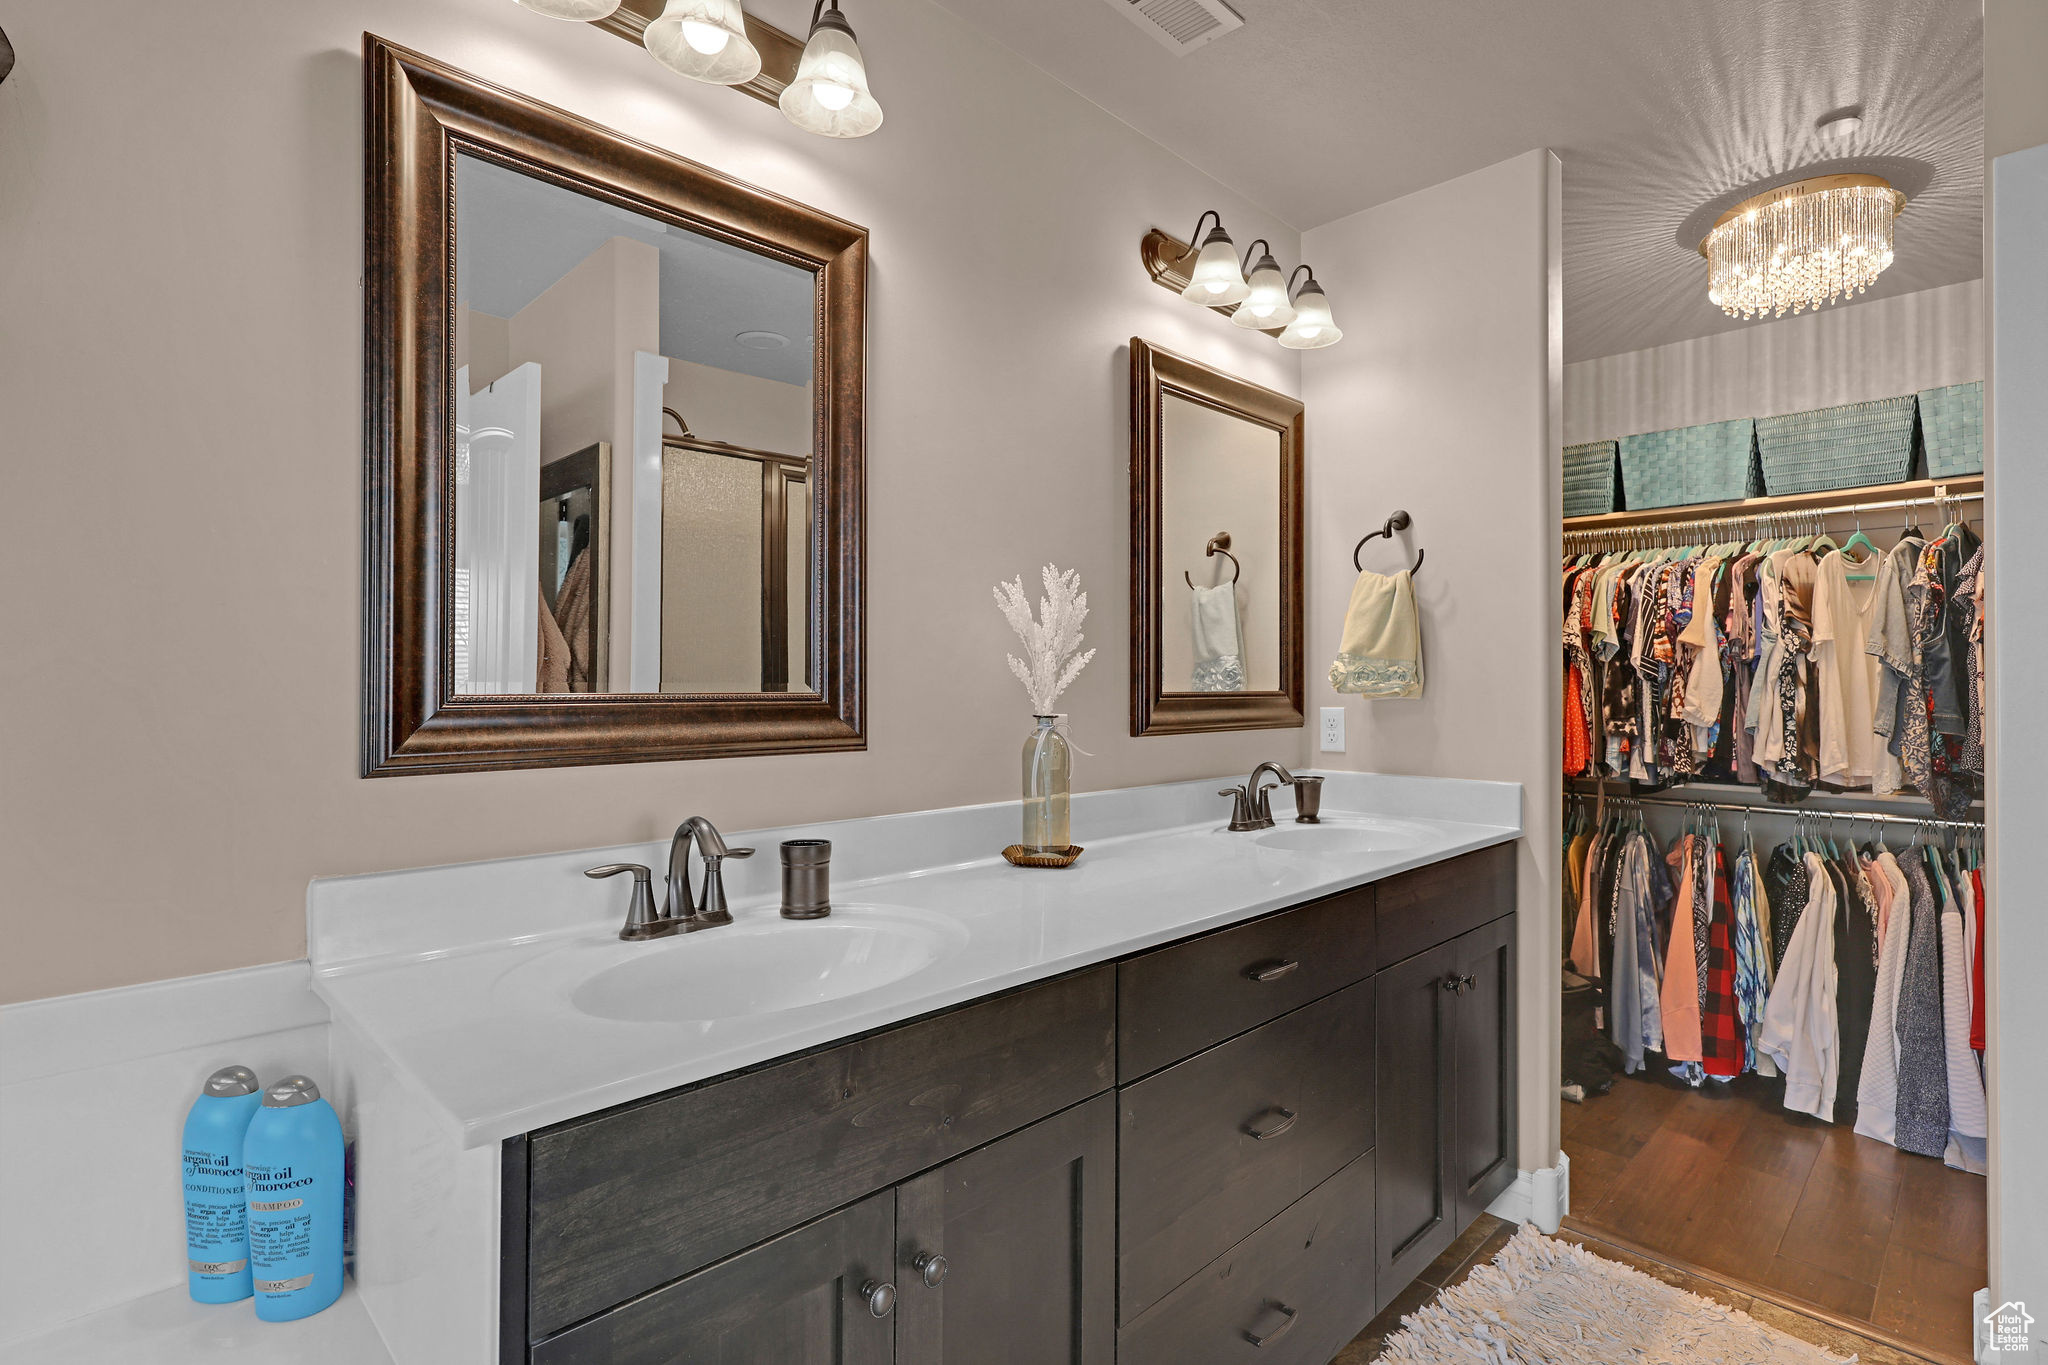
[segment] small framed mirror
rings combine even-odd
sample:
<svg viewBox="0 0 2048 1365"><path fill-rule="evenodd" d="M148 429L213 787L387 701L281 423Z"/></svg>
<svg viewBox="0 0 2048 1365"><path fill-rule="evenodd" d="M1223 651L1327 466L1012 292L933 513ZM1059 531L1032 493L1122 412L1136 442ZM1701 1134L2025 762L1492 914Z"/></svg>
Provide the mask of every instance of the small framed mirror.
<svg viewBox="0 0 2048 1365"><path fill-rule="evenodd" d="M1133 338L1130 344L1132 535L1131 732L1134 736L1242 729L1300 727L1303 723L1303 403Z"/></svg>
<svg viewBox="0 0 2048 1365"><path fill-rule="evenodd" d="M365 775L862 748L862 567L865 230L365 36L369 109L366 364L369 397Z"/></svg>

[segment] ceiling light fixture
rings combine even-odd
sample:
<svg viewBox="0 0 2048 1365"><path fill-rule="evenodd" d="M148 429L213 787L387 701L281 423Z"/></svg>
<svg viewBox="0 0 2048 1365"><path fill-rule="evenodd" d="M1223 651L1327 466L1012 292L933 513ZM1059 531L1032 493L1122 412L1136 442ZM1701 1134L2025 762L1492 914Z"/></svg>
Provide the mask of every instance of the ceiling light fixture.
<svg viewBox="0 0 2048 1365"><path fill-rule="evenodd" d="M1906 205L1905 197L1879 176L1846 173L1798 181L1749 198L1722 215L1698 248L1709 264L1709 299L1731 317L1782 316L1846 299L1867 289L1894 260L1894 222Z"/></svg>
<svg viewBox="0 0 2048 1365"><path fill-rule="evenodd" d="M837 138L861 137L873 132L883 122L883 112L870 92L863 58L853 32L835 0L817 0L809 34L794 78L780 95L779 106L791 123L806 131Z"/></svg>
<svg viewBox="0 0 2048 1365"><path fill-rule="evenodd" d="M1296 268L1295 275L1308 272L1308 277L1294 295L1295 316L1277 340L1282 347L1295 350L1317 349L1334 344L1342 339L1343 333L1336 325L1326 296L1310 267L1305 263Z"/></svg>
<svg viewBox="0 0 2048 1365"><path fill-rule="evenodd" d="M1816 130L1823 139L1841 141L1851 138L1862 126L1862 111L1860 107L1851 107L1822 116L1816 123Z"/></svg>
<svg viewBox="0 0 2048 1365"><path fill-rule="evenodd" d="M1248 247L1245 260L1251 262L1251 253L1261 247L1266 248L1255 265L1249 266L1246 277L1250 292L1230 318L1234 326L1256 330L1286 327L1295 320L1296 314L1288 295L1287 281L1271 252L1270 243L1258 238Z"/></svg>
<svg viewBox="0 0 2048 1365"><path fill-rule="evenodd" d="M741 0L668 0L662 14L647 24L642 38L647 51L664 66L691 79L719 85L740 85L752 80L760 73L763 58L747 35Z"/></svg>
<svg viewBox="0 0 2048 1365"><path fill-rule="evenodd" d="M744 348L763 351L783 349L789 345L789 338L782 334L768 330L750 330L737 333L734 338L735 342Z"/></svg>
<svg viewBox="0 0 2048 1365"><path fill-rule="evenodd" d="M1201 305L1222 307L1241 302L1251 293L1250 286L1245 280L1234 243L1221 223L1220 216L1213 211L1204 211L1191 238L1201 243L1182 296ZM1214 225L1206 239L1201 238L1201 224L1214 217Z"/></svg>
<svg viewBox="0 0 2048 1365"><path fill-rule="evenodd" d="M524 8L547 17L578 22L592 22L606 18L619 8L621 0L515 0Z"/></svg>

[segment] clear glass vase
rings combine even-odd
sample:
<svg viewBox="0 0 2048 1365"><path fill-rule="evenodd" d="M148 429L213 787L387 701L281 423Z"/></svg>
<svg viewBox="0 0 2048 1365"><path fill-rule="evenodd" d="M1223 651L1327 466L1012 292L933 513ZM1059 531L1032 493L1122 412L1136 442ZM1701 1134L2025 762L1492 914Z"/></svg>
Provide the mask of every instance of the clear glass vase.
<svg viewBox="0 0 2048 1365"><path fill-rule="evenodd" d="M1061 852L1071 845L1070 817L1071 757L1068 743L1055 727L1062 718L1056 715L1036 715L1036 728L1024 741L1022 756L1023 827L1021 844L1028 852Z"/></svg>

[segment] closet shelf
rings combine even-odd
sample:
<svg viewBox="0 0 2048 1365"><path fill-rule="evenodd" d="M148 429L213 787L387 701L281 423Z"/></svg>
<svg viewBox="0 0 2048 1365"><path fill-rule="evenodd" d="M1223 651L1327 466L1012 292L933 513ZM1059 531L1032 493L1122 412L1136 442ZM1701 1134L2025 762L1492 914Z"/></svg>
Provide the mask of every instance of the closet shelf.
<svg viewBox="0 0 2048 1365"><path fill-rule="evenodd" d="M1609 530L1671 523L1759 517L1787 512L1842 509L1848 511L1876 504L1915 502L1932 503L1944 497L1969 498L1982 496L1984 481L1982 474L1968 475L1708 503L1568 517L1562 519L1565 532Z"/></svg>

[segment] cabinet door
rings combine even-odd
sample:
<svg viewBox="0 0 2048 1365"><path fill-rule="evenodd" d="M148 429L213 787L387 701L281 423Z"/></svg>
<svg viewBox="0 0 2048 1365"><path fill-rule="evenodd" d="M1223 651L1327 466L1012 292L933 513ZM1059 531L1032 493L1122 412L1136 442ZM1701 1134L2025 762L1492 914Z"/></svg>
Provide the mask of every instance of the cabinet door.
<svg viewBox="0 0 2048 1365"><path fill-rule="evenodd" d="M1378 973L1377 984L1376 1215L1376 1277L1379 1303L1388 1303L1457 1236L1457 1211L1449 1164L1453 1143L1456 994L1458 953L1455 941L1415 955Z"/></svg>
<svg viewBox="0 0 2048 1365"><path fill-rule="evenodd" d="M891 1365L895 1355L894 1287L890 1286L895 1194L885 1192L705 1269L536 1344L531 1354L532 1365L674 1365L678 1362L716 1362L720 1365Z"/></svg>
<svg viewBox="0 0 2048 1365"><path fill-rule="evenodd" d="M895 1281L899 1287L898 1365L1111 1365L1114 1353L1115 1235L1115 1110L1113 1097L1104 1094L899 1186Z"/></svg>
<svg viewBox="0 0 2048 1365"><path fill-rule="evenodd" d="M1456 1096L1451 1171L1457 1197L1457 1226L1461 1232L1517 1178L1517 1097L1514 951L1516 919L1512 914L1454 940L1461 988L1455 995L1456 1037Z"/></svg>

